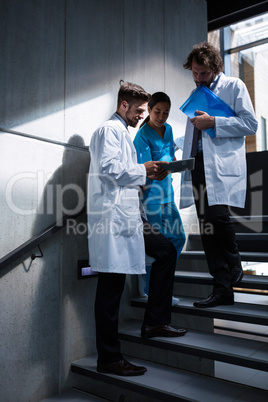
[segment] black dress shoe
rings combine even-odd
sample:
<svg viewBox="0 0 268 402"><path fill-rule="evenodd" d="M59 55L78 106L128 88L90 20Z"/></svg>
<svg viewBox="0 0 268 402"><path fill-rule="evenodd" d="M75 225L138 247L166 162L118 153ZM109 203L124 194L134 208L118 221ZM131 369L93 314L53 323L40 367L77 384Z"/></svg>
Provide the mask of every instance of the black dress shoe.
<svg viewBox="0 0 268 402"><path fill-rule="evenodd" d="M144 338L151 338L160 336L163 337L177 337L182 336L186 334L187 330L183 328L181 329L176 329L168 325L146 326L148 325L142 324L141 331L141 337Z"/></svg>
<svg viewBox="0 0 268 402"><path fill-rule="evenodd" d="M242 268L240 269L235 269L231 271L231 280L232 286L236 286L237 285L242 281L243 275L243 270Z"/></svg>
<svg viewBox="0 0 268 402"><path fill-rule="evenodd" d="M139 366L134 365L129 362L123 358L121 358L123 359L114 363L106 364L97 363L97 371L102 373L117 374L115 375L126 376L134 376L143 375L147 370L145 367Z"/></svg>
<svg viewBox="0 0 268 402"><path fill-rule="evenodd" d="M234 299L233 295L228 296L224 296L217 293L212 293L208 298L200 301L195 302L192 304L196 307L202 308L206 308L213 307L221 305L233 305L234 303Z"/></svg>

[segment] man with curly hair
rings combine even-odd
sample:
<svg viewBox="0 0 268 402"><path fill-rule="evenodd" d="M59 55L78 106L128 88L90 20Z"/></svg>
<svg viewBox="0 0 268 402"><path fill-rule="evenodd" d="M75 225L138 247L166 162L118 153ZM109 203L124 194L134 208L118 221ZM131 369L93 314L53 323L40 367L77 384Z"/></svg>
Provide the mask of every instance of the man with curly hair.
<svg viewBox="0 0 268 402"><path fill-rule="evenodd" d="M181 208L188 207L195 202L199 223L202 242L210 273L213 277L213 292L208 298L194 303L195 307L203 308L221 305L232 305L234 301L233 287L239 284L243 276L240 256L235 238L235 230L230 218L229 206L244 208L247 182L246 175L245 136L254 135L257 129L257 122L254 116L254 110L246 86L240 79L228 77L223 73L223 62L219 52L207 41L194 46L183 67L192 71L193 78L196 86L204 85L231 107L236 112L234 116L228 117L212 116L201 110L196 110L194 118L188 119L186 129L184 145L183 158L195 157L195 169L182 175L181 198ZM205 131L211 127L216 134L213 138Z"/></svg>

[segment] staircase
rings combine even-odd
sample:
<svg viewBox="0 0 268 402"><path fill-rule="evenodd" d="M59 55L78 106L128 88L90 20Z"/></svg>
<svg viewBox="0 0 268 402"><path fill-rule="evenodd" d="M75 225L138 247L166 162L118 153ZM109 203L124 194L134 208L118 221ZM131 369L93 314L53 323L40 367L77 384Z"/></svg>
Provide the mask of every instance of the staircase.
<svg viewBox="0 0 268 402"><path fill-rule="evenodd" d="M169 339L162 338L144 339L140 338L140 331L146 299L132 297L130 309L130 319L120 323L120 336L123 352L131 362L146 366L148 370L144 376L127 378L98 373L96 369L96 356L88 356L72 363L71 369L75 376L77 388L111 401L147 402L152 401L200 401L204 402L221 401L268 401L268 276L260 276L245 274L242 282L235 291L235 304L231 306L222 306L206 309L193 308L193 302L208 295L212 288L212 279L209 274L199 235L189 235L186 250L180 255L175 276L174 292L180 299L179 305L172 307L172 325L177 326L187 326L188 332L184 337ZM246 230L241 217L233 219L236 225L238 243L243 261L268 262L268 217L253 217ZM260 225L260 219L262 224L262 230L256 233L254 228Z"/></svg>

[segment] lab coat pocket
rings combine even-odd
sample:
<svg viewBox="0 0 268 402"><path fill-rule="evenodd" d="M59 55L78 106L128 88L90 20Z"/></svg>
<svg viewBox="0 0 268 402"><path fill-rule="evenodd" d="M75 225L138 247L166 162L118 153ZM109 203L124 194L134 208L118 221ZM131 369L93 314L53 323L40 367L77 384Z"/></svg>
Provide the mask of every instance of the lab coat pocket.
<svg viewBox="0 0 268 402"><path fill-rule="evenodd" d="M239 159L239 155L235 152L234 151L232 152L216 154L215 157L215 164L216 170L220 176L235 176L237 177L241 175L241 168Z"/></svg>
<svg viewBox="0 0 268 402"><path fill-rule="evenodd" d="M119 204L113 206L112 232L115 237L123 236L124 237L130 237L138 233L140 228L142 224L139 208L131 206L123 205L117 205Z"/></svg>

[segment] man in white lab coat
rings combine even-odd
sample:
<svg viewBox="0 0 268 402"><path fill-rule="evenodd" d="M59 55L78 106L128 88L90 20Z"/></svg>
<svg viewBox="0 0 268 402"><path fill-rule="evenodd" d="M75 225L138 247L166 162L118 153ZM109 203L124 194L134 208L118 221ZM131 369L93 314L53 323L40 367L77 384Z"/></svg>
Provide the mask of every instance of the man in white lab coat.
<svg viewBox="0 0 268 402"><path fill-rule="evenodd" d="M252 105L246 86L240 79L227 77L223 73L223 62L219 52L209 43L205 42L194 46L187 58L184 68L191 70L197 87L201 84L205 85L235 111L235 116L227 117L211 116L201 110L196 111L196 117L188 119L186 129L184 145L183 158L195 157L195 168L191 173L187 172L182 175L180 208L185 208L195 203L199 222L201 237L210 273L214 277L212 294L206 299L195 302L194 306L201 308L212 307L219 305L230 305L234 303L233 287L239 284L243 276L240 256L235 238L235 231L234 226L230 219L229 206L244 208L246 193L246 175L245 136L254 135L257 129L257 124ZM206 129L213 128L215 132L214 138L207 134Z"/></svg>
<svg viewBox="0 0 268 402"><path fill-rule="evenodd" d="M138 164L135 149L128 131L128 126L136 127L140 119L144 117L150 95L142 88L136 84L124 83L120 88L118 94L117 111L99 128L93 134L89 148L91 157L88 185L88 193L89 261L93 270L99 272L95 303L96 341L98 354L97 371L125 376L141 375L146 372L146 368L131 364L122 356L118 336L118 319L120 300L124 287L126 274L140 274L145 273L145 253L154 258L148 300L140 335L147 338L158 336L175 337L185 335L186 329L174 329L169 325L171 318L171 309L174 275L176 260L176 250L172 243L150 225L141 214L138 194L141 186L145 184L147 176L153 179L161 180L166 176L167 172L159 166L157 162L149 161L143 164Z"/></svg>

